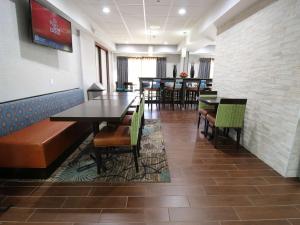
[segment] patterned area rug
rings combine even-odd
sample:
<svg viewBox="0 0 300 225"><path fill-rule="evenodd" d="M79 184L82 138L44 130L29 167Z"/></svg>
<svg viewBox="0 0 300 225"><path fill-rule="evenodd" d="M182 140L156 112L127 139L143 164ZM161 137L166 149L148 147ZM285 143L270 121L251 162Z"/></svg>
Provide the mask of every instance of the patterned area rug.
<svg viewBox="0 0 300 225"><path fill-rule="evenodd" d="M139 168L140 172L136 174L134 165L133 156L131 153L114 155L109 155L104 158L105 166L107 170L98 175L96 169L96 164L90 155L93 151L91 141L92 143L92 135L87 138L75 151L52 175L47 181L52 182L83 182L92 181L113 183L134 182L132 183L147 182L170 182L170 175L167 160L161 129L160 120L146 120L141 141L141 147L139 161Z"/></svg>

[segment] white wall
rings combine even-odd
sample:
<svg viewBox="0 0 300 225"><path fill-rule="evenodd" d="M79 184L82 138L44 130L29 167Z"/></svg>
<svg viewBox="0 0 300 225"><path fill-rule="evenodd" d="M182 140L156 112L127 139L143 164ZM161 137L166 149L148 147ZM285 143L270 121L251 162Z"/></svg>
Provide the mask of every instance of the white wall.
<svg viewBox="0 0 300 225"><path fill-rule="evenodd" d="M110 40L101 40L93 34L80 26L72 18L72 29L73 53L69 53L38 45L32 43L29 25L29 8L28 0L1 0L0 7L2 11L0 15L0 28L3 35L0 36L0 102L22 98L74 88L83 88L86 96L86 89L93 83L99 81L99 76L97 70L95 43L110 43ZM68 9L68 4L64 4L60 10L73 11ZM82 20L81 14L76 14L76 19L82 22L87 20ZM103 45L108 48L112 45ZM113 70L110 64L110 72Z"/></svg>
<svg viewBox="0 0 300 225"><path fill-rule="evenodd" d="M33 44L29 32L29 18L28 5L27 1L18 1L2 0L0 3L1 12L0 17L0 28L1 32L0 41L0 102L58 91L63 90L80 87L81 85L81 74L79 44L79 39L74 30L72 37L73 41L73 53L69 53Z"/></svg>
<svg viewBox="0 0 300 225"><path fill-rule="evenodd" d="M299 119L300 99L300 0L279 0L246 19L218 36L217 41L214 80L214 88L218 91L220 96L243 98L248 98L243 137L243 145L281 174L285 176L297 176L299 164L299 145L295 144L296 136L296 132Z"/></svg>
<svg viewBox="0 0 300 225"><path fill-rule="evenodd" d="M98 65L96 62L96 53L95 42L93 38L88 34L84 32L80 31L80 42L81 58L82 76L83 88L85 93L85 97L87 95L86 90L95 82L99 82Z"/></svg>

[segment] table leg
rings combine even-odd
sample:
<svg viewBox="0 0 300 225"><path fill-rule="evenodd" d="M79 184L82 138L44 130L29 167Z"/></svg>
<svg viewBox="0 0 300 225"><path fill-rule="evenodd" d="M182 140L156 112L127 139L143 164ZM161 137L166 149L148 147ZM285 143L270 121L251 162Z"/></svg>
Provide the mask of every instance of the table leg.
<svg viewBox="0 0 300 225"><path fill-rule="evenodd" d="M0 208L0 212L5 212L12 206L1 206Z"/></svg>
<svg viewBox="0 0 300 225"><path fill-rule="evenodd" d="M93 131L94 137L99 131L99 122L93 122Z"/></svg>
<svg viewBox="0 0 300 225"><path fill-rule="evenodd" d="M82 166L78 168L77 169L78 172L81 172L88 169L93 167L96 166L96 162L93 162L93 163L86 165ZM93 122L93 132L94 138L98 132L99 134L99 122ZM87 148L80 154L82 155L87 154L92 151L90 150L92 149ZM94 160L95 160L95 157L90 157Z"/></svg>

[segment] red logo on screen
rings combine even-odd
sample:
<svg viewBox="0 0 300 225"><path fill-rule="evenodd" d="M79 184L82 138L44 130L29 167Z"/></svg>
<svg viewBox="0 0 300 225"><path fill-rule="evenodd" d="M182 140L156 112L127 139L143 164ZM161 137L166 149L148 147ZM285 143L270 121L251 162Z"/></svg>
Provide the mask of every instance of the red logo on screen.
<svg viewBox="0 0 300 225"><path fill-rule="evenodd" d="M58 23L55 17L54 17L50 19L50 32L55 33L53 34L60 35L61 33L61 31L58 25Z"/></svg>
<svg viewBox="0 0 300 225"><path fill-rule="evenodd" d="M31 6L32 24L33 34L35 34L47 39L54 41L58 43L70 46L72 46L72 38L71 23L57 14L51 11L34 0L31 0Z"/></svg>

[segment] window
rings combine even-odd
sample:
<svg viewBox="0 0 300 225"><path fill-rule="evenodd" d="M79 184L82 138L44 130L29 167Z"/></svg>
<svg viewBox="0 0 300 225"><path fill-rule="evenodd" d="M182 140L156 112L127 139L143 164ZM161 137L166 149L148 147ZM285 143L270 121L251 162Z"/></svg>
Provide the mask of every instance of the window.
<svg viewBox="0 0 300 225"><path fill-rule="evenodd" d="M139 77L156 77L156 58L150 57L144 57L142 58L129 58L128 61L128 82L132 82L135 86L136 84L135 88L139 89Z"/></svg>

